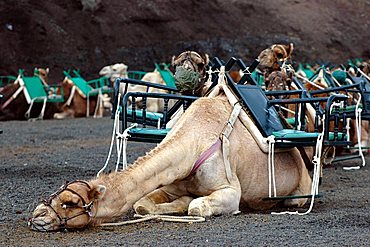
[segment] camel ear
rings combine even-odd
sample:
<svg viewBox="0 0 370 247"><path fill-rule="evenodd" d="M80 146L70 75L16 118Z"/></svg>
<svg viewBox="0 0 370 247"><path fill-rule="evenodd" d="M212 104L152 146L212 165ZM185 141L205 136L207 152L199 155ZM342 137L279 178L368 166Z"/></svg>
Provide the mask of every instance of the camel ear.
<svg viewBox="0 0 370 247"><path fill-rule="evenodd" d="M176 56L172 56L172 62L171 63L173 67L175 66L175 62Z"/></svg>
<svg viewBox="0 0 370 247"><path fill-rule="evenodd" d="M102 185L97 185L97 186L91 189L88 196L90 200L95 200L93 199L99 200L104 197L105 191L106 191L106 187Z"/></svg>
<svg viewBox="0 0 370 247"><path fill-rule="evenodd" d="M294 49L294 46L292 42L291 44L290 42L289 47L287 50L287 56L290 57Z"/></svg>
<svg viewBox="0 0 370 247"><path fill-rule="evenodd" d="M205 65L208 65L209 61L209 55L208 54L204 54L204 57L203 58L205 62Z"/></svg>
<svg viewBox="0 0 370 247"><path fill-rule="evenodd" d="M49 68L46 68L46 72L48 75L49 72Z"/></svg>

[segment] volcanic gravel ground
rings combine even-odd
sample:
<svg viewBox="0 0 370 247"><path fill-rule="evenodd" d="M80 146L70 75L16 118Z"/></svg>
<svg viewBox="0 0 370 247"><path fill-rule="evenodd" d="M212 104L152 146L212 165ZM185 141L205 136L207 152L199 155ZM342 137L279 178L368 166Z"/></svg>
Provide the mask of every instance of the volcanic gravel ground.
<svg viewBox="0 0 370 247"><path fill-rule="evenodd" d="M50 120L31 122L10 121L1 123L0 127L4 132L0 137L0 185L1 190L0 239L0 246L205 246L293 246L297 245L310 246L370 246L370 205L369 201L370 189L369 165L357 171L344 171L341 167L355 164L358 160L342 162L325 168L323 183L319 189L324 196L316 200L312 212L306 216L286 215L272 215L268 212L244 212L235 216L222 216L208 218L204 223L177 223L153 221L118 227L86 229L82 231L49 233L34 232L28 229L26 220L40 198L44 198L57 189L67 180L92 178L103 165L108 154L113 122L110 118L90 119ZM129 143L127 152L130 163L155 146L153 144ZM112 157L111 168L114 166Z"/></svg>

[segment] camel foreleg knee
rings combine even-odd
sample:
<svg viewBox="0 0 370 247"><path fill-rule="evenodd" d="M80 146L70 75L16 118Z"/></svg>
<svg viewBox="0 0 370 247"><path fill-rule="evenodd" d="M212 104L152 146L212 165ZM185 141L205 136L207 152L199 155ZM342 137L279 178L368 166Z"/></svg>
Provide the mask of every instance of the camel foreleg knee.
<svg viewBox="0 0 370 247"><path fill-rule="evenodd" d="M145 215L146 214L164 214L183 213L187 211L189 205L193 198L189 196L178 196L171 194L167 193L164 189L157 189L146 196L142 198L134 204L134 209L136 213Z"/></svg>
<svg viewBox="0 0 370 247"><path fill-rule="evenodd" d="M206 217L208 216L224 214L231 214L239 212L239 207L241 192L232 188L226 188L214 192L208 196L202 197L197 198L192 201L189 206L188 213L189 215Z"/></svg>

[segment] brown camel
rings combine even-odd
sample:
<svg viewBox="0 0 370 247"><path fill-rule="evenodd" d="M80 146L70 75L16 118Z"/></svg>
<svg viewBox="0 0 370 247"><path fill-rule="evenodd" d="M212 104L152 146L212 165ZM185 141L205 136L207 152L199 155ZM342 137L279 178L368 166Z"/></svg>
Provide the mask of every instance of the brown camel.
<svg viewBox="0 0 370 247"><path fill-rule="evenodd" d="M1 93L3 96L0 107L0 121L15 120L25 120L35 118L39 115L42 110L43 104L41 103L35 103L31 110L28 118L24 115L30 107L24 94L19 82L17 81L18 79L14 83L6 85L2 90ZM53 103L47 102L45 107L45 111L43 115L43 119L49 119L53 118L53 114L58 111L57 104ZM49 69L39 68L35 68L34 72L35 76L39 77L44 85L48 87L48 77Z"/></svg>
<svg viewBox="0 0 370 247"><path fill-rule="evenodd" d="M79 92L77 88L73 89L74 85L72 81L66 77L65 78L62 83L63 92L64 96L64 102L58 104L59 111L55 113L53 117L57 119L71 118L86 117L87 115L87 98L81 95L84 95ZM96 108L97 104L99 103L98 98L100 96L89 96L89 116L103 116L103 109L102 104Z"/></svg>
<svg viewBox="0 0 370 247"><path fill-rule="evenodd" d="M177 87L182 95L188 95L203 96L205 92L204 91L204 86L206 79L206 69L209 62L209 58L208 54L201 54L197 52L193 51L184 51L180 55L172 57L172 64L176 69L175 75L175 79Z"/></svg>
<svg viewBox="0 0 370 247"><path fill-rule="evenodd" d="M291 58L291 55L294 49L294 47L293 43L291 43L286 45L284 44L275 44L270 46L269 48L265 49L259 54L258 59L260 62L258 67L263 71L268 70L269 72L280 69L280 65L279 62L282 62L287 60Z"/></svg>
<svg viewBox="0 0 370 247"><path fill-rule="evenodd" d="M137 213L144 214L186 213L189 215L206 216L235 213L248 208L262 210L275 206L278 202L274 200L263 200L269 193L267 154L261 151L251 134L237 118L230 136L229 173L223 155L222 149L219 145L220 135L228 121L232 108L226 96L222 93L212 98L200 98L191 105L164 140L144 157L138 159L126 170L101 176L86 182L77 181L66 186L52 196L45 202L37 206L29 223L31 229L41 231L53 231L63 229L83 228L110 221L126 214L133 206ZM291 149L275 154L275 173L278 196L310 194L311 189L311 178L297 149ZM197 170L193 171L194 165L201 155L211 147L215 148L213 153ZM308 199L285 199L285 205L302 207Z"/></svg>

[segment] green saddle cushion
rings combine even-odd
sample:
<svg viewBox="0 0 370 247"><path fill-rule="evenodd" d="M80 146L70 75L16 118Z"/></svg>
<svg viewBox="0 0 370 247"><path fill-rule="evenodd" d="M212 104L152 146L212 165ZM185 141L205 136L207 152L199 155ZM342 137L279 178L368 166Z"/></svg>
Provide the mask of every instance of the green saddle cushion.
<svg viewBox="0 0 370 247"><path fill-rule="evenodd" d="M38 77L22 77L23 80L28 93L31 99L31 100L40 97L47 97L47 94L46 94L44 85L42 83L40 78ZM39 99L40 102L42 99ZM38 101L38 100L34 100L37 101Z"/></svg>
<svg viewBox="0 0 370 247"><path fill-rule="evenodd" d="M134 134L151 135L156 135L163 136L167 135L170 130L171 130L170 128L164 129L145 128L144 128L133 128L129 130L129 134Z"/></svg>
<svg viewBox="0 0 370 247"><path fill-rule="evenodd" d="M272 134L277 138L296 139L317 138L319 134L320 133L313 132L315 133L311 133L303 131L296 130L290 129L284 129L282 130L273 132Z"/></svg>
<svg viewBox="0 0 370 247"><path fill-rule="evenodd" d="M347 78L347 75L345 71L339 70L335 70L332 74L332 75L337 81L343 85L347 84L346 83L345 79Z"/></svg>
<svg viewBox="0 0 370 247"><path fill-rule="evenodd" d="M314 132L313 133L302 131L290 129L285 129L271 133L277 138L294 139L311 139L316 138L318 137L320 133ZM338 135L337 139L342 140L342 138L345 139L345 135L341 132L338 133ZM329 132L329 140L334 140L334 132Z"/></svg>
<svg viewBox="0 0 370 247"><path fill-rule="evenodd" d="M81 90L81 92L85 95L83 96L87 96L93 89L87 82L87 81L80 77L73 77L71 78L70 78L76 86L77 88Z"/></svg>
<svg viewBox="0 0 370 247"><path fill-rule="evenodd" d="M292 118L287 118L285 119L287 123L294 126L295 124L295 118L294 117Z"/></svg>
<svg viewBox="0 0 370 247"><path fill-rule="evenodd" d="M163 118L163 114L162 113L152 112L146 112L146 118L153 120L158 120ZM141 110L135 110L136 116L140 118L144 117L143 116L143 111ZM132 109L128 109L127 112L128 115L132 115L133 113Z"/></svg>

